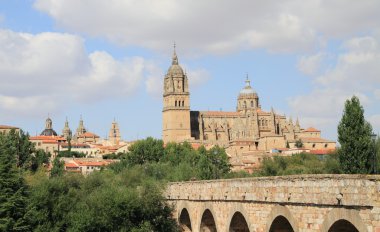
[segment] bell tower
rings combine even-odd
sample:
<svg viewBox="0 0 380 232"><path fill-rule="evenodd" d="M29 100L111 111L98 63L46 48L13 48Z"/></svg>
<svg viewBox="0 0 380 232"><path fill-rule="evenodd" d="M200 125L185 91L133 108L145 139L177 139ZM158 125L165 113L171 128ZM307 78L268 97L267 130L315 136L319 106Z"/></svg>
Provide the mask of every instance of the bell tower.
<svg viewBox="0 0 380 232"><path fill-rule="evenodd" d="M163 108L163 131L162 138L164 143L173 142L182 142L191 138L190 119L190 95L188 87L188 80L187 76L179 64L174 44L174 50L172 58L172 64L169 69L164 79Z"/></svg>

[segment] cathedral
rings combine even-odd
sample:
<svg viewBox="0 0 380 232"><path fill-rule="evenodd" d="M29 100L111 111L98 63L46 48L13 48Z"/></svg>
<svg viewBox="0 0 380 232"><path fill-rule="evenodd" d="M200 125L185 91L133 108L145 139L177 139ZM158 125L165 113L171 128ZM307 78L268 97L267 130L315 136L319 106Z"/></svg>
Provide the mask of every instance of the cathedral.
<svg viewBox="0 0 380 232"><path fill-rule="evenodd" d="M247 75L244 86L238 94L237 99L236 111L232 112L218 111L194 111L190 110L190 94L187 75L180 66L175 49L172 58L172 63L167 72L164 78L163 107L163 123L162 138L164 143L173 142L182 142L187 141L193 144L214 145L224 146L229 151L235 150L240 149L246 151L254 151L263 152L275 149L296 148L296 141L302 141L303 148L312 150L323 149L335 149L335 142L321 138L321 131L311 127L304 129L301 126L298 119L294 123L292 119L276 113L273 108L269 111L263 110L260 104L260 100L258 94L252 87Z"/></svg>

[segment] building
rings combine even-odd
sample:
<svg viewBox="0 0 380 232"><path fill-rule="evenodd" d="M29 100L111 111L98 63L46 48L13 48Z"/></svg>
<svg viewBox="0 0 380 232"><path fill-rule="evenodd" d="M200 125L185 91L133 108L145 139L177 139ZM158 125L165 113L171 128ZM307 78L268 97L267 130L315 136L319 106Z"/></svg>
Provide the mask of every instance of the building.
<svg viewBox="0 0 380 232"><path fill-rule="evenodd" d="M0 125L0 133L6 134L10 132L12 130L16 130L14 131L19 132L20 129L17 127L5 125Z"/></svg>
<svg viewBox="0 0 380 232"><path fill-rule="evenodd" d="M97 135L91 132L88 132L86 128L84 127L84 123L82 117L82 115L80 118L79 125L77 129L75 134L72 139L75 143L94 144L98 143L100 139L101 138Z"/></svg>
<svg viewBox="0 0 380 232"><path fill-rule="evenodd" d="M169 68L164 78L163 109L162 113L163 121L162 138L165 144L169 142L179 142L188 141L192 143L196 143L217 145L225 147L231 158L235 156L241 156L243 152L263 153L275 148L295 147L296 141L301 140L305 148L312 149L335 149L335 142L320 138L321 132L314 128L303 129L300 124L298 118L294 124L292 119L276 113L273 108L269 111L262 110L259 97L256 91L252 88L250 80L247 75L244 86L237 96L237 102L236 111L232 112L220 111L190 111L190 94L188 84L188 77L179 64L177 55L174 49L172 60L172 64Z"/></svg>
<svg viewBox="0 0 380 232"><path fill-rule="evenodd" d="M84 175L88 175L95 171L98 171L115 162L118 162L118 160L108 160L89 158L62 158L60 159L64 161L64 167L65 171L69 172L80 173Z"/></svg>
<svg viewBox="0 0 380 232"><path fill-rule="evenodd" d="M108 139L111 145L119 145L121 138L119 127L118 123L114 120L111 125L111 127L109 133L109 137Z"/></svg>

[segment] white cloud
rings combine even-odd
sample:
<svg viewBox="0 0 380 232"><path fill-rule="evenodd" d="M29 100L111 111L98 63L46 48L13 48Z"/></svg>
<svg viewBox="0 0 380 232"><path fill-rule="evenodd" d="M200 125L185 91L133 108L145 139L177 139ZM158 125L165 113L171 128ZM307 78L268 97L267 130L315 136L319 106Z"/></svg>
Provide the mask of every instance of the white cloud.
<svg viewBox="0 0 380 232"><path fill-rule="evenodd" d="M324 58L325 54L321 52L318 53L310 56L302 56L299 61L297 65L297 67L300 71L306 75L313 75L317 74L320 68L322 59Z"/></svg>
<svg viewBox="0 0 380 232"><path fill-rule="evenodd" d="M234 1L224 0L195 1L189 0L178 1L174 0L155 1L147 0L118 0L110 1L94 0L90 2L82 0L35 0L35 8L50 15L62 27L80 33L97 37L103 37L124 45L134 45L161 50L166 50L172 40L176 40L180 46L193 53L207 52L224 53L246 48L264 48L274 52L310 51L323 45L325 41L331 38L343 39L362 32L371 32L379 28L380 16L377 11L380 7L380 2L375 0L349 2L336 0L332 1L318 0L252 1L238 0Z"/></svg>
<svg viewBox="0 0 380 232"><path fill-rule="evenodd" d="M313 118L316 120L314 125L324 127L327 121L336 126L336 122L338 122L343 110L345 100L350 98L354 95L358 96L364 108L371 109L370 112L379 113L378 102L370 95L379 96L380 82L379 74L380 72L380 42L376 38L367 36L365 37L358 37L350 39L344 42L342 47L344 50L336 56L336 65L330 69L326 69L322 74L313 76L311 71L309 72L315 83L315 89L308 94L294 97L289 99L289 104L295 114L299 115L303 118ZM369 115L375 123L374 126L380 129L378 123ZM301 59L300 63L307 67L307 62Z"/></svg>
<svg viewBox="0 0 380 232"><path fill-rule="evenodd" d="M140 57L133 57L117 60L107 53L99 51L88 54L85 51L82 38L74 35L57 33L45 33L35 34L19 33L8 30L0 30L0 77L1 81L0 90L0 110L10 115L22 114L27 115L34 115L37 111L41 115L63 109L65 105L76 103L83 103L94 102L100 99L112 98L121 96L125 97L133 94L144 76L145 66L145 60Z"/></svg>

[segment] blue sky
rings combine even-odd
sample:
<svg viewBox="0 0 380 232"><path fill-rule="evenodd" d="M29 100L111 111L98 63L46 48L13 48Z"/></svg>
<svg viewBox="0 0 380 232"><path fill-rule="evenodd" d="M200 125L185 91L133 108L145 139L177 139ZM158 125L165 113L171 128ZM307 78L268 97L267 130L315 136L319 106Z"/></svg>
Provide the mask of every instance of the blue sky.
<svg viewBox="0 0 380 232"><path fill-rule="evenodd" d="M19 126L33 135L42 131L46 117L50 113L54 129L61 133L66 116L73 131L77 128L81 114L87 128L102 137L106 136L114 117L119 123L123 139L130 140L151 136L161 138L162 83L163 77L170 64L174 41L176 41L179 62L189 75L192 110L216 110L235 111L237 94L242 89L247 72L254 89L258 92L263 110L270 110L272 106L276 112L299 119L304 128L311 126L321 129L324 137L335 140L337 123L340 119L345 100L355 94L359 97L365 109L366 117L372 124L375 132L380 132L380 41L380 2L373 0L354 1L290 0L280 1L210 0L206 1L176 0L151 1L147 0L115 0L111 1L91 0L0 0L0 124Z"/></svg>

